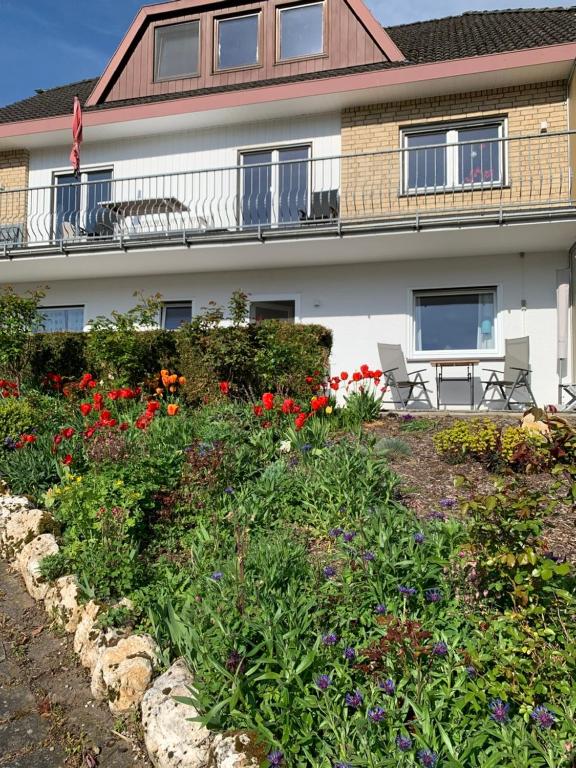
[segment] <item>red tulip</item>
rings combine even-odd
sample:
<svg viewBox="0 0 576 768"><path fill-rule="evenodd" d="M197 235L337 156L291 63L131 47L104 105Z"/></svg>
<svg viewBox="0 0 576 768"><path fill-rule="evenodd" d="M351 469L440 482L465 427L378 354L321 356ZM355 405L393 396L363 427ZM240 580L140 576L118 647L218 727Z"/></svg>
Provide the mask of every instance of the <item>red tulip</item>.
<svg viewBox="0 0 576 768"><path fill-rule="evenodd" d="M92 405L88 403L84 403L80 405L80 410L83 416L85 417L90 413L92 409Z"/></svg>
<svg viewBox="0 0 576 768"><path fill-rule="evenodd" d="M67 454L63 459L62 461L63 465L68 466L72 464L73 459L71 454Z"/></svg>

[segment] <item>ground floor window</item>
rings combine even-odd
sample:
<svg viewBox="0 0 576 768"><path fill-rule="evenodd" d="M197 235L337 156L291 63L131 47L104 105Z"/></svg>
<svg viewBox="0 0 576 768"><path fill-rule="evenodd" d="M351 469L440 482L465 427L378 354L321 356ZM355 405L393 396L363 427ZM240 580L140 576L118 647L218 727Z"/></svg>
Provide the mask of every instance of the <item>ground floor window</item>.
<svg viewBox="0 0 576 768"><path fill-rule="evenodd" d="M295 300L255 300L250 303L250 318L251 322L259 322L265 320L281 320L289 322L294 322L295 318Z"/></svg>
<svg viewBox="0 0 576 768"><path fill-rule="evenodd" d="M191 322L192 318L192 301L175 301L173 302L165 302L162 308L161 317L161 327L167 330L177 330L182 324Z"/></svg>
<svg viewBox="0 0 576 768"><path fill-rule="evenodd" d="M492 288L421 291L414 291L415 352L496 352L496 289Z"/></svg>
<svg viewBox="0 0 576 768"><path fill-rule="evenodd" d="M43 318L42 326L38 330L45 333L60 332L81 332L84 328L84 306L62 306L60 307L41 307L39 310Z"/></svg>

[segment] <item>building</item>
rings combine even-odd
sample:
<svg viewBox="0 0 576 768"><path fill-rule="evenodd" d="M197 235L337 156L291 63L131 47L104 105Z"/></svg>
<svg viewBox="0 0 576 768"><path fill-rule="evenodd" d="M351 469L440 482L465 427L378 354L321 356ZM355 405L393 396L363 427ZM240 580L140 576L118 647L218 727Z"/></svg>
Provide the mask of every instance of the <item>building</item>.
<svg viewBox="0 0 576 768"><path fill-rule="evenodd" d="M378 366L377 342L401 343L411 368L424 368L433 390L432 360L476 359L475 376L484 378L483 369L501 368L506 339L529 335L533 390L540 404L558 402L558 384L576 381L574 311L566 296L573 283L573 245L576 241L576 78L576 8L560 8L475 13L388 28L380 27L361 0L250 1L175 0L142 8L101 77L52 89L0 109L0 282L25 288L47 283L46 328L80 330L95 316L132 307L134 290L162 294L165 300L162 322L171 329L213 300L224 303L235 288L250 293L253 319L273 317L325 324L334 330L333 372L363 363ZM84 104L84 139L80 180L69 168L73 96ZM467 391L454 384L453 401L467 402Z"/></svg>

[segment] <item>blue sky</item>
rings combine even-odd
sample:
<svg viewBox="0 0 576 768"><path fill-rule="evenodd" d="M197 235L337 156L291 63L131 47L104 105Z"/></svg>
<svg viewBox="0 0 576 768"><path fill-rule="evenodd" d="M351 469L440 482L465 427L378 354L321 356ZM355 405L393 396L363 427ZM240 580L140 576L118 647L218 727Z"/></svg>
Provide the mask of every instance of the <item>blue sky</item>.
<svg viewBox="0 0 576 768"><path fill-rule="evenodd" d="M0 106L34 94L35 89L44 88L99 75L102 71L137 11L146 0L0 0L0 27L2 31L2 43L0 47ZM435 4L427 0L367 0L367 4L382 23L390 25L453 14L475 9L489 10L510 7L558 5L554 0L527 0L519 3L508 0L436 0Z"/></svg>

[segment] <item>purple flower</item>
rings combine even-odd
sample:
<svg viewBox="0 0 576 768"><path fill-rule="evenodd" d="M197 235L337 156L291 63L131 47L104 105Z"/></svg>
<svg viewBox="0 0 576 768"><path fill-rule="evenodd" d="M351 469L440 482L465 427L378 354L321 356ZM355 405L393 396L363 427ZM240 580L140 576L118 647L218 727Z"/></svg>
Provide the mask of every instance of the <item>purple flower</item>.
<svg viewBox="0 0 576 768"><path fill-rule="evenodd" d="M402 585L398 585L398 591L403 595L411 597L416 595L417 590L415 588Z"/></svg>
<svg viewBox="0 0 576 768"><path fill-rule="evenodd" d="M549 729L553 727L556 721L555 715L548 709L544 706L540 705L535 708L531 713L531 717L535 722L538 727L542 730Z"/></svg>
<svg viewBox="0 0 576 768"><path fill-rule="evenodd" d="M215 581L217 582L221 581L223 577L223 573L219 571L216 571L212 573L210 578Z"/></svg>
<svg viewBox="0 0 576 768"><path fill-rule="evenodd" d="M421 765L425 768L433 768L437 763L437 755L430 750L426 749L427 750L420 750L417 754L418 759Z"/></svg>
<svg viewBox="0 0 576 768"><path fill-rule="evenodd" d="M337 528L330 529L329 534L330 537L335 538L339 538L343 533L344 532L342 528L337 527Z"/></svg>
<svg viewBox="0 0 576 768"><path fill-rule="evenodd" d="M416 544L420 544L424 543L425 539L424 533L420 532L416 532L413 537L414 541Z"/></svg>
<svg viewBox="0 0 576 768"><path fill-rule="evenodd" d="M470 665L466 667L466 672L468 676L470 679L474 679L477 677L478 673L476 669L473 665Z"/></svg>
<svg viewBox="0 0 576 768"><path fill-rule="evenodd" d="M445 657L448 653L448 645L444 642L439 642L433 646L432 653L435 655Z"/></svg>
<svg viewBox="0 0 576 768"><path fill-rule="evenodd" d="M353 661L356 657L356 652L354 648L350 647L346 647L344 650L343 654L344 658L348 661Z"/></svg>
<svg viewBox="0 0 576 768"><path fill-rule="evenodd" d="M245 663L244 659L241 655L237 650L233 650L229 655L226 661L226 667L230 672L234 673L243 674L245 670Z"/></svg>
<svg viewBox="0 0 576 768"><path fill-rule="evenodd" d="M225 488L225 493L230 495L234 494L234 488L230 486L229 486Z"/></svg>
<svg viewBox="0 0 576 768"><path fill-rule="evenodd" d="M313 444L307 443L303 445L302 445L300 450L305 453L306 453L312 450L313 446L311 445Z"/></svg>
<svg viewBox="0 0 576 768"><path fill-rule="evenodd" d="M324 567L323 572L324 575L326 579L330 579L336 575L336 570L334 566L329 565L329 566Z"/></svg>
<svg viewBox="0 0 576 768"><path fill-rule="evenodd" d="M350 532L345 532L343 536L344 540L346 543L350 543L353 541L357 534L354 530Z"/></svg>
<svg viewBox="0 0 576 768"><path fill-rule="evenodd" d="M333 768L353 768L353 767L350 763L340 762L336 762L338 763L334 763Z"/></svg>
<svg viewBox="0 0 576 768"><path fill-rule="evenodd" d="M490 715L491 719L500 724L503 724L507 722L509 718L509 704L504 702L500 699L494 699L489 702Z"/></svg>
<svg viewBox="0 0 576 768"><path fill-rule="evenodd" d="M357 709L362 706L363 702L363 697L362 693L358 690L357 690L352 693L347 693L345 697L346 706L352 709Z"/></svg>
<svg viewBox="0 0 576 768"><path fill-rule="evenodd" d="M396 738L396 744L399 750L403 752L409 751L412 747L412 740L410 737L401 735L399 734Z"/></svg>
<svg viewBox="0 0 576 768"><path fill-rule="evenodd" d="M445 521L446 519L446 515L441 511L431 511L427 516L429 520Z"/></svg>
<svg viewBox="0 0 576 768"><path fill-rule="evenodd" d="M381 707L376 707L369 710L368 713L368 718L374 723L380 723L384 719L386 714L385 710Z"/></svg>
<svg viewBox="0 0 576 768"><path fill-rule="evenodd" d="M278 750L274 750L268 754L267 758L271 766L282 766L284 763L284 755L282 751Z"/></svg>
<svg viewBox="0 0 576 768"><path fill-rule="evenodd" d="M427 589L425 593L425 597L428 602L435 603L442 601L442 592L436 588L431 589Z"/></svg>
<svg viewBox="0 0 576 768"><path fill-rule="evenodd" d="M456 499L452 498L444 498L440 500L440 506L444 509L449 509L453 508L456 504Z"/></svg>
<svg viewBox="0 0 576 768"><path fill-rule="evenodd" d="M362 555L362 559L366 562L370 562L375 560L375 554L371 551L365 551Z"/></svg>
<svg viewBox="0 0 576 768"><path fill-rule="evenodd" d="M402 414L401 420L405 422L410 422L414 420L415 418L413 415L409 414L404 414L403 416Z"/></svg>
<svg viewBox="0 0 576 768"><path fill-rule="evenodd" d="M375 607L375 611L374 611L376 615L383 615L387 613L387 606L384 604L379 604Z"/></svg>
<svg viewBox="0 0 576 768"><path fill-rule="evenodd" d="M326 674L321 674L316 680L316 685L320 690L325 691L331 686L332 682L331 678Z"/></svg>
<svg viewBox="0 0 576 768"><path fill-rule="evenodd" d="M11 451L15 451L16 449L16 441L11 437L9 436L4 439L4 445L5 449Z"/></svg>
<svg viewBox="0 0 576 768"><path fill-rule="evenodd" d="M327 646L333 646L337 644L339 639L335 633L329 633L322 636L322 643Z"/></svg>
<svg viewBox="0 0 576 768"><path fill-rule="evenodd" d="M379 688L389 695L393 695L395 692L395 683L391 678L386 680L379 683Z"/></svg>

